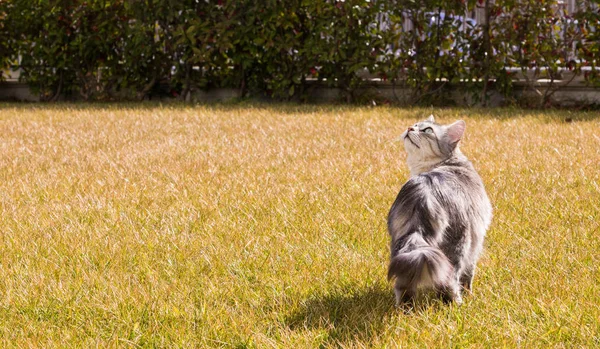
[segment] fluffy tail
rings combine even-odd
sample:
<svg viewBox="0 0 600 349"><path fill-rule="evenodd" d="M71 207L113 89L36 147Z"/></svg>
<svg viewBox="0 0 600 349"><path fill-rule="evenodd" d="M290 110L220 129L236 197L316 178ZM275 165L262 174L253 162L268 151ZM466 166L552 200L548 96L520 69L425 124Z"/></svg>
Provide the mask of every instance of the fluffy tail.
<svg viewBox="0 0 600 349"><path fill-rule="evenodd" d="M423 287L440 289L446 287L451 281L453 268L448 259L439 248L429 246L420 246L408 251L400 251L391 259L388 271L388 281L395 277L397 287L401 287L407 289L414 289Z"/></svg>

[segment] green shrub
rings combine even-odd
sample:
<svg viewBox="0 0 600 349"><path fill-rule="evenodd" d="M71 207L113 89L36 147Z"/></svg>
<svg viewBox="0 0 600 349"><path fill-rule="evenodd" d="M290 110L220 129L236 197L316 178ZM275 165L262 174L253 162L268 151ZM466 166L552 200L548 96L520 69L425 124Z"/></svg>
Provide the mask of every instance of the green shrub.
<svg viewBox="0 0 600 349"><path fill-rule="evenodd" d="M10 65L10 58L12 54L10 47L10 34L8 30L7 23L5 23L8 4L7 2L0 2L0 82L6 78L3 68L8 68Z"/></svg>
<svg viewBox="0 0 600 349"><path fill-rule="evenodd" d="M307 81L316 80L344 91L347 101L357 99L356 90L365 84L365 72L407 87L413 92L401 100L407 103L435 103L449 99L451 92L460 89L470 92L474 101L485 105L490 90L495 89L511 97L514 74L506 68L520 68L530 88L540 96L538 105L545 105L560 86L552 82L563 78L565 68L574 77L582 73L581 67L587 64L594 69L584 71L590 84L599 84L595 69L599 50L597 30L598 11L591 11L591 3L583 1L572 22L559 12L556 1L426 0L344 0L268 0L260 2L249 0L35 0L11 0L0 2L0 65L5 66L18 62L22 77L43 100L54 100L63 95L72 95L87 100L124 99L143 99L159 94L188 98L192 91L221 87L238 88L242 95L265 96L281 99L304 97L310 85ZM477 8L483 9L487 20L477 25L464 14ZM539 77L550 78L551 84L544 89L537 88L534 82Z"/></svg>
<svg viewBox="0 0 600 349"><path fill-rule="evenodd" d="M574 18L578 21L577 25L581 33L583 38L578 42L577 47L578 56L582 60L582 64L589 68L584 72L584 76L587 82L593 86L600 87L600 75L597 69L600 62L600 32L598 25L600 22L600 10L597 5L600 4L600 0L594 0L591 2L586 2L582 4L582 8Z"/></svg>

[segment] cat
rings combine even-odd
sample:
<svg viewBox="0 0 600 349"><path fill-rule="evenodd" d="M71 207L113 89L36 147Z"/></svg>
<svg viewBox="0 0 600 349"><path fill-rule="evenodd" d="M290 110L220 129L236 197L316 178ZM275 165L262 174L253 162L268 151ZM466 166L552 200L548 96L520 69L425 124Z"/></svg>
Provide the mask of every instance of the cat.
<svg viewBox="0 0 600 349"><path fill-rule="evenodd" d="M389 212L388 219L388 230L391 237L391 255L387 279L395 279L394 289L397 306L410 301L423 290L433 290L446 302L461 304L463 290L471 291L476 264L482 250L484 237L492 219L492 207L481 179L471 163L459 149L459 143L466 129L465 121L459 120L448 126L437 124L432 114L429 118L410 127L400 137L408 154L407 161L410 171L410 178L401 189Z"/></svg>

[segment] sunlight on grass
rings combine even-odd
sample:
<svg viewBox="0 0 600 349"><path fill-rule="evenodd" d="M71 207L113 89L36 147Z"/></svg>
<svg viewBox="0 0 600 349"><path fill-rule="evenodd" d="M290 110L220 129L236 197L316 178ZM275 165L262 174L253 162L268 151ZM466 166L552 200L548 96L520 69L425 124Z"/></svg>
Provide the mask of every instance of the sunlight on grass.
<svg viewBox="0 0 600 349"><path fill-rule="evenodd" d="M387 211L408 175L402 144L393 141L407 126L429 115L430 109L244 105L231 106L137 105L32 105L0 104L0 203L1 207L0 282L0 342L2 347L110 346L173 347L392 347L416 344L421 347L499 347L600 346L600 275L599 202L600 124L596 113L540 112L507 109L493 110L433 109L439 122L448 123L462 117L468 124L462 149L480 171L495 211L474 285L474 295L466 297L463 307L445 306L434 299L407 313L394 308L391 286L385 281L388 256Z"/></svg>

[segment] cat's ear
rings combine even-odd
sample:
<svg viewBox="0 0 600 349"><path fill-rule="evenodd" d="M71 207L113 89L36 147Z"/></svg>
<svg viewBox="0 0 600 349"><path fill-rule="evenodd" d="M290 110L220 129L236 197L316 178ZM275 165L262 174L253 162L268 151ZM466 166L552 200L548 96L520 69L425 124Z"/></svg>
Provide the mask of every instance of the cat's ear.
<svg viewBox="0 0 600 349"><path fill-rule="evenodd" d="M426 120L426 121L431 123L435 123L434 115L432 113Z"/></svg>
<svg viewBox="0 0 600 349"><path fill-rule="evenodd" d="M463 120L459 120L448 126L447 127L447 136L450 144L454 146L455 145L460 141L463 135L466 128L466 124Z"/></svg>

